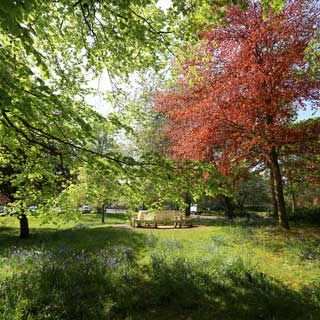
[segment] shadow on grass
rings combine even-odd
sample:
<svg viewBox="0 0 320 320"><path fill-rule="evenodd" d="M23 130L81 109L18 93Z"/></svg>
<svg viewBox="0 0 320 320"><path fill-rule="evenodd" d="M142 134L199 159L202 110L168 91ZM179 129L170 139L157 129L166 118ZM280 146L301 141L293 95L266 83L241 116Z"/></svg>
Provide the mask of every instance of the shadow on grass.
<svg viewBox="0 0 320 320"><path fill-rule="evenodd" d="M189 317L194 319L313 319L319 313L320 290L319 285L300 293L290 289L279 282L269 278L263 274L245 266L240 258L226 263L219 261L205 262L194 264L178 259L165 260L159 257L153 260L153 276L150 284L151 288L149 305L159 306L154 310L158 317L146 317L146 319L185 319Z"/></svg>
<svg viewBox="0 0 320 320"><path fill-rule="evenodd" d="M221 319L295 319L317 319L320 311L320 282L299 292L294 290L246 265L241 259L220 260L214 256L194 262L158 248L147 235L129 230L104 226L89 228L81 224L76 228L58 231L51 229L35 229L30 239L23 241L16 238L16 228L5 228L0 234L0 249L6 248L6 264L15 273L0 282L0 318L8 320L15 319L39 320L44 319L61 319L68 320L89 319L93 320L108 319L142 319L151 320L198 319L202 320ZM150 266L142 268L137 259L140 251L149 246L153 249ZM253 236L246 227L240 228L236 222L231 222L240 236ZM178 246L174 252L180 251Z"/></svg>
<svg viewBox="0 0 320 320"><path fill-rule="evenodd" d="M107 226L101 226L94 228L88 228L84 224L78 226L75 228L60 230L49 228L33 228L30 237L22 240L18 238L18 228L8 228L10 227L1 228L0 237L0 252L9 251L19 248L28 249L44 248L49 250L64 247L69 247L76 250L97 250L110 245L115 245L119 244L129 246L136 250L140 250L145 244L145 235L141 233L130 232L129 230Z"/></svg>
<svg viewBox="0 0 320 320"><path fill-rule="evenodd" d="M39 261L24 271L2 282L0 286L0 295L3 299L0 308L1 319L62 319L66 320L87 319L97 320L104 319L201 319L205 320L218 319L316 319L319 311L320 286L315 286L303 292L296 292L256 271L247 267L241 259L226 261L212 260L193 263L180 257L167 256L157 252L153 253L150 268L142 272L136 262L134 251L124 246L115 246L106 250L100 250L93 254L85 250L76 254L64 251L48 254L44 252L33 257L33 261Z"/></svg>

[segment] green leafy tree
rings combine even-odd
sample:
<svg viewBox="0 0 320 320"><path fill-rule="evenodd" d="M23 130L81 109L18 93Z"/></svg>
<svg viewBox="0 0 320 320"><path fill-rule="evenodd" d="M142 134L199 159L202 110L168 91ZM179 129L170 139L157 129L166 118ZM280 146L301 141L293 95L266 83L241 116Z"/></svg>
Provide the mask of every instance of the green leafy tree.
<svg viewBox="0 0 320 320"><path fill-rule="evenodd" d="M110 1L68 0L49 1L31 0L7 1L0 2L0 112L1 156L5 162L12 158L15 175L8 174L4 179L16 189L13 198L23 205L19 206L26 227L25 209L30 202L43 196L49 204L50 195L55 195L69 187L60 181L64 171L78 167L80 162L94 163L99 157L108 163L107 167L113 167L124 169L138 167L135 160L120 153L111 151L101 152L91 148L99 131L95 130L96 123L104 123L105 119L87 106L86 97L93 92L89 88L88 81L90 77L96 77L102 72L107 71L110 77L114 99L122 90L118 83L125 80L136 70L145 71L151 69L158 70L162 68L168 56L172 54L173 48L192 36L205 19L200 16L210 2L205 0L187 1L183 7L179 1L173 1L172 6L166 12L160 9L155 0L114 0ZM114 116L110 121L119 127L127 127ZM223 8L216 10L218 16L223 14ZM230 1L219 1L222 6ZM59 166L63 173L56 174ZM27 230L22 237L27 236ZM70 180L70 176L63 179Z"/></svg>

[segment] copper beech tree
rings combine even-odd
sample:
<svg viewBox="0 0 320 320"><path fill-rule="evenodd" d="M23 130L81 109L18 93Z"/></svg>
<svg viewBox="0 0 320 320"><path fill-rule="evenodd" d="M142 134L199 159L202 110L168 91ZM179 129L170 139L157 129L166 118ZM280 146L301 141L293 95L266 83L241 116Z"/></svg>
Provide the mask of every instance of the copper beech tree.
<svg viewBox="0 0 320 320"><path fill-rule="evenodd" d="M215 163L220 170L227 174L240 164L244 163L253 169L259 162L270 168L275 182L275 192L278 209L279 224L285 228L289 228L283 192L283 183L280 169L279 152L283 146L293 146L293 152L319 152L313 149L319 143L311 144L312 140L319 140L320 130L319 124L313 124L313 130L307 127L297 127L290 125L295 119L298 110L311 105L315 109L320 107L320 82L314 69L305 57L306 50L320 25L320 1L289 0L284 2L283 10L279 13L271 10L264 11L259 1L247 1L246 11L237 5L228 8L224 23L217 25L208 25L201 36L202 42L198 47L190 50L188 55L178 67L178 75L174 85L157 93L155 101L155 108L164 114L167 120L166 134L171 138L170 150L177 159L197 160L201 159Z"/></svg>

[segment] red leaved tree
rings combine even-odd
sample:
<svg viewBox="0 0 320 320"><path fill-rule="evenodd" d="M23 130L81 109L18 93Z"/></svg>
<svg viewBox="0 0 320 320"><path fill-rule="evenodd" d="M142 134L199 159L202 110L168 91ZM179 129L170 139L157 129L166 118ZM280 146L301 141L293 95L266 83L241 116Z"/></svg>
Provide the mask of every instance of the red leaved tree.
<svg viewBox="0 0 320 320"><path fill-rule="evenodd" d="M286 0L282 13L269 12L265 13L257 1L249 0L247 10L243 10L238 6L232 6L228 9L226 17L227 23L208 26L202 37L204 43L192 52L193 58L184 59L180 67L180 74L174 87L158 92L156 97L155 108L163 113L168 121L166 132L171 140L171 150L176 158L192 160L204 159L216 163L220 170L227 173L241 163L245 163L252 167L262 162L270 168L274 177L280 225L289 229L283 192L283 185L279 162L279 151L282 146L296 145L295 151L302 152L305 139L319 139L320 130L309 131L296 128L290 125L294 120L299 109L303 109L311 104L315 108L320 108L320 80L310 70L310 65L305 58L306 49L315 35L320 23L320 10L319 1Z"/></svg>

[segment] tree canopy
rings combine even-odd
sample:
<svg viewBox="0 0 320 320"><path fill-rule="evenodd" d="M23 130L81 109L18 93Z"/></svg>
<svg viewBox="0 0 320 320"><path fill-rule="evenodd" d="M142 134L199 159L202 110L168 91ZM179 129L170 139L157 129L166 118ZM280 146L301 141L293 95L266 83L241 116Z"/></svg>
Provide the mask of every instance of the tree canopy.
<svg viewBox="0 0 320 320"><path fill-rule="evenodd" d="M73 179L73 171L84 163L95 165L96 161L100 161L99 166L104 166L106 172L111 169L117 178L119 169L128 172L130 166L139 172L141 165L131 157L125 155L116 148L107 148L102 151L95 148L95 143L102 133L112 136L128 128L113 114L107 119L96 112L87 104L87 96L92 93L88 81L103 72L108 72L115 96L122 91L117 82L121 79L125 81L135 71L158 70L162 68L167 57L173 53L173 48L185 39L191 39L206 18L202 15L210 2L204 0L188 1L182 6L179 1L173 1L171 7L166 11L160 9L156 0L117 1L69 0L50 1L28 0L11 1L5 0L0 2L0 110L1 156L1 188L10 192L11 200L24 202L24 208L41 196L54 196L67 186L65 181ZM223 5L229 1L220 1L220 9L216 10L218 16L223 14Z"/></svg>
<svg viewBox="0 0 320 320"><path fill-rule="evenodd" d="M96 167L99 176L110 173L111 184L117 189L124 173L131 180L155 173L165 182L168 170L177 180L181 168L164 159L153 146L147 152L131 153L116 146L121 136L135 131L137 119L130 122L138 109L123 108L125 114L111 114L105 117L96 112L88 102L88 96L94 94L89 81L107 72L112 87L109 101L127 106L131 97L123 88L123 82L129 82L139 72L145 75L156 73L165 67L169 59L175 57L180 64L176 89L162 95L164 104L173 99L167 106L166 114L171 123L172 150L187 160L208 160L224 170L244 161L252 167L262 161L266 164L272 163L269 151L284 145L297 147L316 136L316 131L299 126L300 133L288 125L294 118L295 111L305 104L306 98L318 105L317 40L313 35L318 26L319 7L315 1L216 1L208 0L172 1L168 9L162 10L157 0L111 1L83 0L27 0L12 1L6 0L0 3L0 80L1 189L9 192L13 200L20 201L24 208L40 197L48 199L68 189L82 169L94 176ZM199 167L199 183L203 185L202 174L207 165L198 161L186 175L181 177L181 183L187 186L176 199L191 191L189 181L195 167ZM148 106L152 99L133 101L138 106L145 101ZM216 118L207 110L208 106L214 106ZM308 144L310 152L316 145ZM106 147L98 147L102 140ZM98 178L97 188L103 184ZM307 51L307 60L302 59ZM216 189L222 188L214 182Z"/></svg>
<svg viewBox="0 0 320 320"><path fill-rule="evenodd" d="M289 125L294 121L298 110L312 103L313 108L320 108L319 80L310 70L311 66L305 58L306 52L319 26L319 5L317 1L285 1L282 12L263 10L261 4L255 1L247 1L248 8L244 10L238 5L229 7L225 18L228 22L222 26L214 24L207 27L202 36L203 43L189 55L178 68L179 75L173 87L158 93L156 108L164 113L168 121L167 131L172 143L171 149L176 157L193 160L205 159L214 163L223 171L228 173L233 168L244 162L253 168L262 162L274 170L280 215L280 224L288 228L285 210L278 156L279 148L285 145L301 145L308 140L319 141L318 123L312 128L306 126L294 127ZM299 152L308 151L301 148L295 148Z"/></svg>

